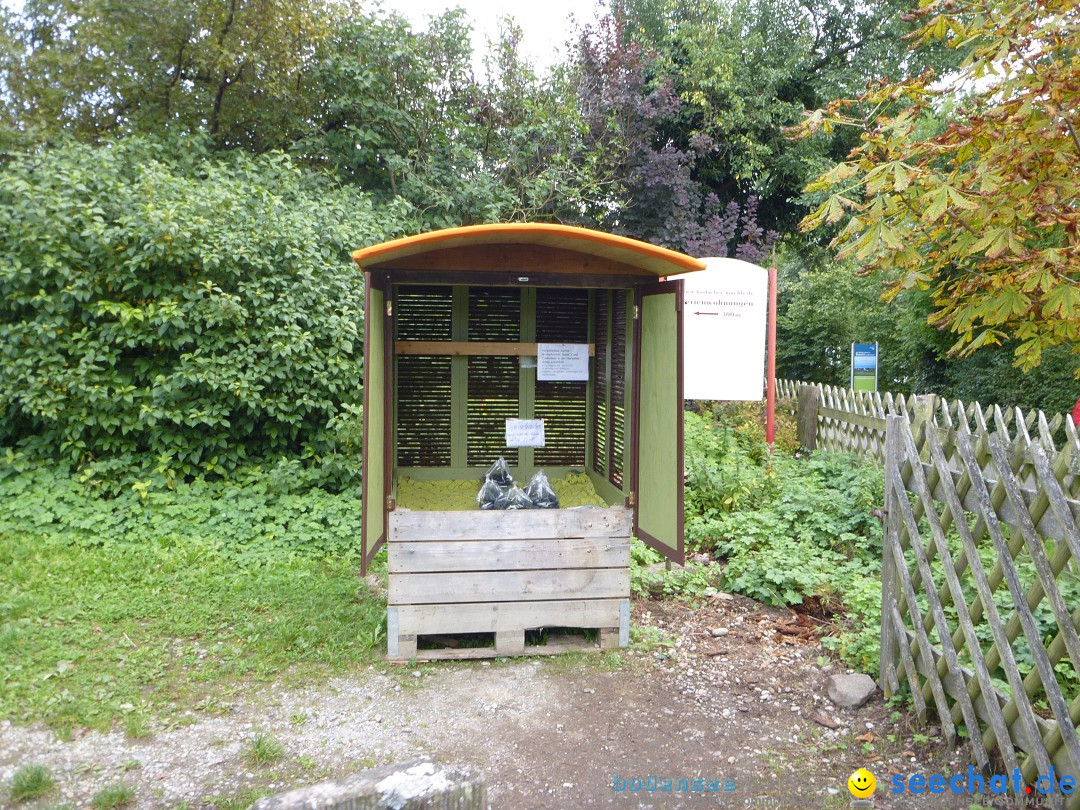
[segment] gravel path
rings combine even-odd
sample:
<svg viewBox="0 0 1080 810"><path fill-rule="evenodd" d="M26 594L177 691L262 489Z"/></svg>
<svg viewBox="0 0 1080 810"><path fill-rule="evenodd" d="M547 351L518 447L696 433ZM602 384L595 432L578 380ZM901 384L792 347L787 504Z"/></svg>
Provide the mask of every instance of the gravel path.
<svg viewBox="0 0 1080 810"><path fill-rule="evenodd" d="M865 764L885 783L889 773L967 769L963 752L932 745L905 751L902 730L889 722L889 711L879 698L856 712L840 711L827 702L817 642L782 637L774 627L791 616L742 598L721 595L699 610L672 602L644 601L634 604L635 622L653 630L646 636L663 642L621 653L619 662L599 655L450 663L407 668L367 667L341 677L300 687L256 685L214 714L194 711L170 729L154 728L144 740L130 740L121 733L77 733L64 742L44 728L0 725L0 784L5 784L20 765L37 761L50 767L58 785L47 798L21 807L89 806L96 791L120 781L135 789L137 808L228 808L245 806L255 797L428 753L447 763L476 765L486 773L493 808L648 807L763 807L848 807L847 775ZM653 776L728 781L730 791L662 795L613 790L622 781ZM280 743L283 755L275 762L255 766L248 757L256 734ZM909 806L878 790L877 807L898 808Z"/></svg>

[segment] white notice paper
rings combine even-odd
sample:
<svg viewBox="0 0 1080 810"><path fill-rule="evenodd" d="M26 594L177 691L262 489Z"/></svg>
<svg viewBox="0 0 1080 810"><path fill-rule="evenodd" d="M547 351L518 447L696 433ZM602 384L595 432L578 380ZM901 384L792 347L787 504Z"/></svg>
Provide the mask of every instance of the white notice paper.
<svg viewBox="0 0 1080 810"><path fill-rule="evenodd" d="M589 377L589 344L551 343L539 343L538 348L537 381L587 381Z"/></svg>
<svg viewBox="0 0 1080 810"><path fill-rule="evenodd" d="M544 424L544 419L531 420L517 419L505 419L505 428L506 446L511 448L520 447L545 447Z"/></svg>
<svg viewBox="0 0 1080 810"><path fill-rule="evenodd" d="M706 270L679 276L684 279L684 398L689 399L761 401L764 392L768 274L767 269L740 260L725 258L708 258Z"/></svg>

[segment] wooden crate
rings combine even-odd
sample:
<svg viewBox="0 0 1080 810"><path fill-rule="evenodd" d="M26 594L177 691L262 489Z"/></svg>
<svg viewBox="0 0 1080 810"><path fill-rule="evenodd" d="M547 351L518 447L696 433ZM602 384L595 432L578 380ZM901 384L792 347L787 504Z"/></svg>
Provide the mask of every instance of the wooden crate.
<svg viewBox="0 0 1080 810"><path fill-rule="evenodd" d="M624 507L553 510L434 512L395 510L389 514L388 562L389 574L388 621L388 659L395 661L490 657L523 654L549 654L569 649L625 647L629 642L629 558L632 512ZM525 646L525 630L556 627L598 629L598 642ZM494 646L428 650L417 650L417 636L494 633Z"/></svg>

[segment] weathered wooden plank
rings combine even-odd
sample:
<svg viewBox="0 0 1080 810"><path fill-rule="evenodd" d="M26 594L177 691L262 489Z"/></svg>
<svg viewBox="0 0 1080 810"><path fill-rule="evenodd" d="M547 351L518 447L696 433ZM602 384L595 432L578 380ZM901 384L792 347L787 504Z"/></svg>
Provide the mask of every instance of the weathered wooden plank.
<svg viewBox="0 0 1080 810"><path fill-rule="evenodd" d="M422 511L396 510L389 515L390 542L421 542L455 540L502 540L564 538L629 537L632 532L632 511L626 507L619 506L607 508L589 507L571 509L495 511Z"/></svg>
<svg viewBox="0 0 1080 810"><path fill-rule="evenodd" d="M395 352L400 355L449 356L536 356L538 352L538 343L525 342L440 341L404 341L400 340L395 342ZM595 343L589 343L589 356L595 356Z"/></svg>
<svg viewBox="0 0 1080 810"><path fill-rule="evenodd" d="M898 567L903 561L897 561L892 552L894 544L891 540L883 544L882 577L882 617L880 637L880 682L885 695L889 698L900 689L895 670L897 661L899 627L894 628L892 614L883 607L891 604L897 594ZM902 421L901 417L889 417L886 421L885 468L899 467L902 451L899 433ZM894 511L895 490L891 487L885 487L884 511L887 516ZM895 532L894 522L886 520L884 532Z"/></svg>
<svg viewBox="0 0 1080 810"><path fill-rule="evenodd" d="M629 598L629 569L617 569L566 569L562 570L416 574L399 574L390 578L388 601L391 605L442 604L492 601Z"/></svg>
<svg viewBox="0 0 1080 810"><path fill-rule="evenodd" d="M797 434L800 446L810 451L817 449L818 421L817 417L821 399L820 387L813 385L802 385L797 388L798 404Z"/></svg>
<svg viewBox="0 0 1080 810"><path fill-rule="evenodd" d="M919 611L913 582L906 567L900 567L900 581L905 595L923 660L932 662L931 644L928 638L923 618ZM894 467L886 471L886 486L892 486L897 490L892 503L900 505L904 523L907 524L909 537L918 535L917 524L906 496L905 485L899 470ZM951 742L955 740L956 731L942 687L942 680L937 677L927 678L927 684L932 694L945 738ZM894 533L888 533L885 541L893 543L892 552L898 560L904 558ZM923 573L925 589L928 593L934 593L933 581L926 579Z"/></svg>
<svg viewBox="0 0 1080 810"><path fill-rule="evenodd" d="M463 660L489 659L503 656L492 646L418 650L415 656L416 661ZM540 655L555 655L574 652L601 650L599 641L592 641L581 638L553 640L541 645L526 645L520 654L529 656Z"/></svg>
<svg viewBox="0 0 1080 810"><path fill-rule="evenodd" d="M1063 748L1049 758L1046 755L1044 740L1053 734L1057 726L1054 721L1036 717L1040 735L1034 742L1018 724L1011 727L1012 737L1018 750L1037 755L1051 764L1041 767L1033 773L1049 773L1050 766L1054 768L1058 777L1068 775L1077 778L1080 773ZM931 677L930 673L935 672L941 657L941 651L933 647L934 663L929 665L920 658L916 661L916 670L924 677ZM975 701L976 709L980 717L985 720L989 716L985 695L980 694ZM995 688L991 699L996 700L999 706L1004 708L1009 699ZM961 668L966 680L973 680L974 674L966 668ZM905 627L905 637L910 643L915 640L914 634ZM1067 810L1076 810L1076 805L1070 800ZM1024 776L1025 781L1029 783L1035 779ZM951 687L945 686L947 692Z"/></svg>
<svg viewBox="0 0 1080 810"><path fill-rule="evenodd" d="M497 655L502 656L521 655L524 651L525 645L524 632L523 628L513 630L500 630L495 632L495 651Z"/></svg>
<svg viewBox="0 0 1080 810"><path fill-rule="evenodd" d="M388 570L391 575L403 573L429 573L461 571L533 570L579 568L609 568L628 567L630 558L630 538L559 538L535 540L481 540L413 542L390 542L388 549Z"/></svg>
<svg viewBox="0 0 1080 810"><path fill-rule="evenodd" d="M1058 683L1056 674L1043 645L1042 639L1027 601L1024 597L1012 560L1002 558L1007 583L1016 603L1016 609L1038 671L1045 696L1056 721L1065 734L1065 745L1074 764L1080 765L1080 743L1072 726L1072 721ZM1044 589L1049 591L1048 595L1056 616L1059 610L1064 612L1064 617L1058 616L1058 624L1067 632L1066 641L1076 642L1076 635L1060 594L1055 587L1042 547L1029 520L1029 525L1023 527L1023 533ZM1007 464L1007 452L1001 437L997 435L991 437L991 450L1000 470ZM1001 480L1014 507L1019 511L1022 503L1015 482L1008 475L1002 475ZM991 534L1001 557L1004 540L999 543L1000 531L995 535L992 527ZM1080 650L1076 650L1073 660L1080 660Z"/></svg>
<svg viewBox="0 0 1080 810"><path fill-rule="evenodd" d="M820 407L817 411L819 418L834 418L837 422L860 426L866 429L885 432L885 418L863 414L853 411L843 410L833 407Z"/></svg>
<svg viewBox="0 0 1080 810"><path fill-rule="evenodd" d="M1005 657L1005 674L1013 694L1025 694L1011 646L1005 636L1003 623L997 608L968 523L961 517L955 524L982 604L986 607L988 623L995 642ZM970 613L961 596L954 595L954 602L957 606L971 658L976 666L976 690L969 687L968 692L974 700L981 693L992 694L996 691L989 677L989 669L984 658L980 642L972 637L974 631ZM1011 732L1005 731L1010 725L997 700L988 703L988 719L993 735L993 741L1002 753L1008 769L1016 768L1015 745ZM1029 702L1021 701L1022 709L1019 716L1023 729L1030 739L1037 739L1039 735L1033 710ZM932 461L944 473L948 463L935 431L926 435ZM959 433L957 444L957 453L966 453L973 457L966 433ZM960 514L959 498L954 490L947 493L949 509L955 514ZM945 571L950 575L950 587L958 587L955 569L945 553ZM989 747L992 741L983 739Z"/></svg>
<svg viewBox="0 0 1080 810"><path fill-rule="evenodd" d="M460 633L481 633L517 629L535 629L545 627L567 627L586 628L619 627L623 600L579 600L484 603L461 603L449 605L404 605L394 608L398 614L399 627L408 633L418 635L438 635Z"/></svg>
<svg viewBox="0 0 1080 810"><path fill-rule="evenodd" d="M955 604L959 607L958 614L960 623L976 664L976 673L985 689L991 688L990 677L982 660L980 642L965 610L966 602L949 553L945 530L937 513L921 465L914 464L909 484L924 504L924 510L934 543L942 560L942 569ZM966 726L971 729L979 728L979 721L962 678L959 661L949 625L936 589L929 563L919 532L909 527L909 537L941 645L948 668L944 680L956 679L956 697ZM971 738L977 762L984 769L989 769L989 760L983 739L979 734L972 734ZM995 730L999 732L1011 758L1012 767L1017 767L1000 713L992 713L991 717ZM901 435L908 458L917 458L919 453L911 433L904 424ZM907 498L897 499L905 520L911 519L911 526L916 525ZM934 431L927 431L927 440Z"/></svg>
<svg viewBox="0 0 1080 810"><path fill-rule="evenodd" d="M415 657L417 644L415 632L403 634L400 629L398 609L390 606L387 613L387 652L389 660L402 661L407 661Z"/></svg>
<svg viewBox="0 0 1080 810"><path fill-rule="evenodd" d="M1036 527L1039 534L1048 539L1065 540L1068 536L1067 529L1063 528L1060 516L1049 508L1042 513ZM942 502L946 499L945 486L956 490L963 476L960 470L950 470L950 481L940 480L933 488L933 499ZM1019 528L1022 518L1011 502L1005 501L997 511L999 520L1011 527ZM1043 494L1035 489L1017 487L1024 503L1022 514L1030 514L1031 507ZM1080 518L1080 500L1063 498L1062 507L1066 506L1073 519L1073 527ZM962 503L964 510L975 513L978 508L978 499L968 490L963 494ZM997 479L993 477L984 477L987 486L992 489L998 484ZM931 465L927 463L921 463L925 472L929 472Z"/></svg>
<svg viewBox="0 0 1080 810"><path fill-rule="evenodd" d="M912 656L909 635L913 638L914 634L906 629L898 609L896 599L890 599L888 603L883 606L883 613L888 612L898 645L902 662L919 721L925 724L927 717L927 708L918 679L918 670ZM893 681L897 682L896 670L894 668Z"/></svg>
<svg viewBox="0 0 1080 810"><path fill-rule="evenodd" d="M935 672L942 655L940 650L935 647L933 649L934 665L929 665L920 657L915 663L915 667L918 674L925 678L931 677L930 673ZM1033 750L1039 746L1020 728L1013 728L1013 740L1019 750L1028 751ZM1050 734L1056 723L1037 716L1036 720L1039 730L1039 737ZM980 718L987 719L986 695L980 694L974 703ZM997 701L998 705L1003 708L1009 700L1007 696L995 688L989 699ZM964 676L964 680L969 682L974 679L974 672L963 666L961 670ZM904 636L910 644L915 642L915 635L910 629L904 628ZM946 692L952 697L952 685L945 685Z"/></svg>
<svg viewBox="0 0 1080 810"><path fill-rule="evenodd" d="M630 603L629 599L625 599L620 602L619 613L620 617L619 624L619 647L625 647L629 646L630 612Z"/></svg>
<svg viewBox="0 0 1080 810"><path fill-rule="evenodd" d="M995 512L988 489L982 478L982 473L976 460L968 448L964 448L962 457L973 483L971 490L978 496L980 517L990 536L998 555L998 564L1016 607L1016 614L1027 637L1041 677L1046 679L1049 670L1049 677L1056 688L1056 679L1046 658L1042 642L1027 602L1013 562L1013 554L998 522L994 517ZM999 434L994 434L990 441L990 448L1002 478L1009 478L1005 471L1010 469L1003 442ZM1040 771L1048 774L1049 758L1042 745L1034 745L1033 752L1037 758ZM1058 691L1059 704L1063 709L1063 702ZM1017 695L1016 699L1024 699Z"/></svg>

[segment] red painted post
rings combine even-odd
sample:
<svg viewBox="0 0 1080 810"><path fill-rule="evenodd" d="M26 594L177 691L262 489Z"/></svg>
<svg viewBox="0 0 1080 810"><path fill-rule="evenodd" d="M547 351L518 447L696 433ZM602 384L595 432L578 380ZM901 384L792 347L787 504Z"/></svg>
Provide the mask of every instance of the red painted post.
<svg viewBox="0 0 1080 810"><path fill-rule="evenodd" d="M766 395L767 403L766 438L771 450L774 441L775 433L775 415L776 383L775 372L776 350L777 287L777 271L774 252L772 263L769 270L768 287L767 363Z"/></svg>

